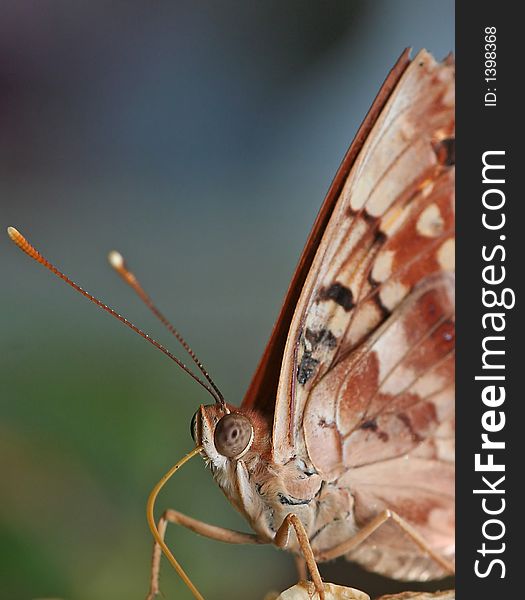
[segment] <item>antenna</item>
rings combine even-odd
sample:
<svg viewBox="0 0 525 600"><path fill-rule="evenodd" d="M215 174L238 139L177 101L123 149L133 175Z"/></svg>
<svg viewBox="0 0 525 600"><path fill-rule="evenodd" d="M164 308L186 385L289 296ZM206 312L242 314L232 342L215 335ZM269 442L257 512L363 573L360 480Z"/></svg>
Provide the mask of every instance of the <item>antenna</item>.
<svg viewBox="0 0 525 600"><path fill-rule="evenodd" d="M100 308L113 316L142 337L162 352L172 360L191 377L210 393L217 403L224 405L224 400L222 394L218 394L216 390L207 383L194 374L182 361L175 356L162 345L146 333L137 327L127 319L86 291L64 274L50 262L37 250L28 241L15 227L8 227L7 232L12 241L25 253L32 259L41 264L74 289Z"/></svg>
<svg viewBox="0 0 525 600"><path fill-rule="evenodd" d="M155 305L138 280L134 273L130 271L124 258L118 251L113 250L108 255L108 260L113 269L118 273L125 283L129 285L157 318L174 336L188 354L214 390L221 399L224 404L224 399L222 394L195 353L180 333L168 320Z"/></svg>

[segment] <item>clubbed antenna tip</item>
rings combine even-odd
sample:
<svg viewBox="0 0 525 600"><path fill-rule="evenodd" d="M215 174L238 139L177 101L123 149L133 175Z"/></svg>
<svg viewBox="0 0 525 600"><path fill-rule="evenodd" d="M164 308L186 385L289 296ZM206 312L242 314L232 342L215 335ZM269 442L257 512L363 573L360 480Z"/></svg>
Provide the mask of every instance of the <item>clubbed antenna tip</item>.
<svg viewBox="0 0 525 600"><path fill-rule="evenodd" d="M112 251L108 253L108 260L110 264L114 269L119 270L123 268L125 263L123 256L117 251L116 250L112 250Z"/></svg>
<svg viewBox="0 0 525 600"><path fill-rule="evenodd" d="M7 228L7 232L10 238L14 241L20 234L17 229L11 226L8 226Z"/></svg>

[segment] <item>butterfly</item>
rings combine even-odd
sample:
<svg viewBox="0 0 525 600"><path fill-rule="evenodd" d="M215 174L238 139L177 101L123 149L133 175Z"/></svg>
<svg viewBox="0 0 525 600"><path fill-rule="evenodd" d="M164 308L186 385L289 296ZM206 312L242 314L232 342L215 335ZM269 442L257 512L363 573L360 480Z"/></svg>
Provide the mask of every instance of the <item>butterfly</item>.
<svg viewBox="0 0 525 600"><path fill-rule="evenodd" d="M454 62L451 57L439 64L424 50L410 62L405 52L391 72L343 161L319 213L264 354L240 408L218 404L201 407L194 422L194 436L209 461L214 478L235 507L243 513L260 539L282 545L307 558L312 576L315 562L343 555L370 570L396 579L423 580L442 576L454 552ZM310 555L300 537L306 533ZM292 526L298 536L288 535Z"/></svg>
<svg viewBox="0 0 525 600"><path fill-rule="evenodd" d="M150 524L156 538L149 598L158 594L161 550L165 551L196 597L203 598L177 563L163 541L168 522L176 523L211 538L233 543L272 543L297 555L300 574L305 579L307 567L320 598L325 597L317 563L343 556L374 572L397 579L416 580L436 579L454 570L454 63L452 56L439 63L423 49L412 61L407 49L392 69L344 158L325 199L301 257L264 353L240 407L226 401L188 344L158 310L119 255L112 254L112 264L184 346L205 379L197 377L169 351L62 274L12 228L9 235L20 248L162 350L200 382L214 398L214 404L199 406L190 426L197 450L205 459L219 487L250 524L254 534L236 532L198 521L175 510L167 510L155 527L150 504Z"/></svg>

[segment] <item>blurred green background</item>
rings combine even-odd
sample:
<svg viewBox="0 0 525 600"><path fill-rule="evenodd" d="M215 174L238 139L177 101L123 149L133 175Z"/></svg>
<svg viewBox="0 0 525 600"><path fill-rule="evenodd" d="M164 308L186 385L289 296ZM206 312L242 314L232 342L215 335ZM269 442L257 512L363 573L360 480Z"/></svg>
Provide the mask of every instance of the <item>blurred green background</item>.
<svg viewBox="0 0 525 600"><path fill-rule="evenodd" d="M239 403L265 344L300 251L335 170L385 76L405 46L425 47L441 58L454 48L453 3L417 0L303 2L192 1L116 2L3 0L0 24L0 180L1 226L16 225L54 262L81 284L173 349L176 344L104 262L107 250L120 249L161 308L185 334L230 402ZM202 390L158 352L26 258L2 235L0 240L1 400L0 597L10 600L48 597L87 600L144 598L148 583L151 541L145 518L145 499L160 476L192 446L188 424L199 403L210 401ZM283 589L295 581L293 559L274 548L225 546L172 526L167 541L207 598L261 598L270 589ZM160 498L159 508L173 507L210 522L246 530L246 526L215 485L201 460L197 459L177 475ZM340 561L323 568L327 579L377 592L403 590L404 584L391 584ZM190 598L169 565L163 564L162 586L166 598Z"/></svg>

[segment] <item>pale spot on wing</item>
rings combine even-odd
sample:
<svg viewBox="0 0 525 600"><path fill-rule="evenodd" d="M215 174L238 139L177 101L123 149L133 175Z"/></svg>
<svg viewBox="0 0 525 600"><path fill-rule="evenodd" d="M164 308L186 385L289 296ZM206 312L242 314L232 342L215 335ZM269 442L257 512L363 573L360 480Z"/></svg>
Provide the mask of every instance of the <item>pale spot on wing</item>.
<svg viewBox="0 0 525 600"><path fill-rule="evenodd" d="M446 106L453 107L455 102L455 87L453 86L447 86L445 93L443 94L442 101L443 105ZM444 79L445 75L443 73L440 78Z"/></svg>
<svg viewBox="0 0 525 600"><path fill-rule="evenodd" d="M325 258L326 264L319 282L321 286L328 288L334 283L349 258L354 256L356 251L363 251L362 245L364 240L370 233L370 229L369 225L363 217L351 217L350 219L343 209L337 217L337 227L333 231L333 236L329 250L329 254Z"/></svg>
<svg viewBox="0 0 525 600"><path fill-rule="evenodd" d="M378 382L383 381L397 363L400 357L406 353L408 349L407 341L403 331L403 324L398 321L395 321L378 340L374 348L374 352L377 357L377 362L379 366L379 373Z"/></svg>
<svg viewBox="0 0 525 600"><path fill-rule="evenodd" d="M434 180L430 179L424 181L422 185L420 187L420 191L422 198L426 198L433 192L435 184Z"/></svg>
<svg viewBox="0 0 525 600"><path fill-rule="evenodd" d="M389 311L392 311L408 293L409 289L408 287L399 281L391 280L386 283L381 289L379 295L383 307Z"/></svg>
<svg viewBox="0 0 525 600"><path fill-rule="evenodd" d="M414 136L416 132L416 128L414 124L407 120L400 125L399 131L401 139L405 141L410 141Z"/></svg>
<svg viewBox="0 0 525 600"><path fill-rule="evenodd" d="M411 212L411 205L406 205L402 207L394 204L381 220L380 231L390 238L404 225Z"/></svg>
<svg viewBox="0 0 525 600"><path fill-rule="evenodd" d="M439 208L436 204L431 204L422 212L417 222L416 229L419 234L425 237L437 237L443 232L444 222L443 218L441 215Z"/></svg>
<svg viewBox="0 0 525 600"><path fill-rule="evenodd" d="M447 380L439 373L435 371L430 371L420 378L413 384L412 389L413 392L421 397L425 397L438 391L442 388L444 384Z"/></svg>
<svg viewBox="0 0 525 600"><path fill-rule="evenodd" d="M369 230L369 227L365 220L360 220L358 219L348 224L349 229L347 238L345 241L345 251L341 253L341 256L334 257L339 263L340 266L354 250L356 247L362 240ZM328 272L331 273L338 273L332 268L336 265L332 263Z"/></svg>
<svg viewBox="0 0 525 600"><path fill-rule="evenodd" d="M430 145L424 138L413 142L392 164L388 172L388 177L383 177L375 183L375 187L370 191L370 195L366 204L366 210L369 215L376 217L383 215L399 196L402 191L413 185L428 166L436 163L435 155ZM357 190L360 184L359 180L356 185Z"/></svg>
<svg viewBox="0 0 525 600"><path fill-rule="evenodd" d="M455 437L455 417L453 413L448 417L450 418L443 421L440 425L436 433L436 437L443 440L448 440L452 442L452 447L454 447ZM450 399L450 403L452 404L452 408L454 408L453 404L454 400L454 390L450 388L448 392Z"/></svg>
<svg viewBox="0 0 525 600"><path fill-rule="evenodd" d="M385 378L395 366L398 362L400 357L404 356L408 350L408 344L404 330L404 326L403 322L399 320L395 320L385 331L382 336L378 339L374 347L374 353L376 354L379 370L378 383L384 380Z"/></svg>
<svg viewBox="0 0 525 600"><path fill-rule="evenodd" d="M454 271L455 267L455 241L452 237L443 243L439 249L437 254L439 263L442 269L446 271Z"/></svg>
<svg viewBox="0 0 525 600"><path fill-rule="evenodd" d="M353 347L381 322L383 315L382 311L373 300L372 300L360 305L355 309L356 313L354 318L348 330L345 340L345 346Z"/></svg>
<svg viewBox="0 0 525 600"><path fill-rule="evenodd" d="M454 442L450 439L445 439L437 438L434 440L436 451L436 456L438 460L440 460L452 463L455 461L455 447Z"/></svg>
<svg viewBox="0 0 525 600"><path fill-rule="evenodd" d="M387 250L379 253L377 257L373 266L372 273L372 278L377 282L383 282L391 275L392 271L392 265L394 256L394 252L391 250Z"/></svg>
<svg viewBox="0 0 525 600"><path fill-rule="evenodd" d="M415 373L413 369L401 366L397 366L385 379L381 387L381 392L384 394L389 394L393 397L402 392L407 386L407 382L412 382L415 378Z"/></svg>
<svg viewBox="0 0 525 600"><path fill-rule="evenodd" d="M350 202L350 206L353 211L359 211L365 204L367 200L367 196L366 193L362 193L358 187L352 194ZM372 185L374 178L370 175L367 177L365 172L365 181L362 181L362 186L368 188ZM347 183L345 184L345 188L350 184L350 180L347 180ZM348 193L344 188L342 196Z"/></svg>
<svg viewBox="0 0 525 600"><path fill-rule="evenodd" d="M444 129L439 129L435 131L434 138L439 141L445 140L448 138L449 134L448 130Z"/></svg>

